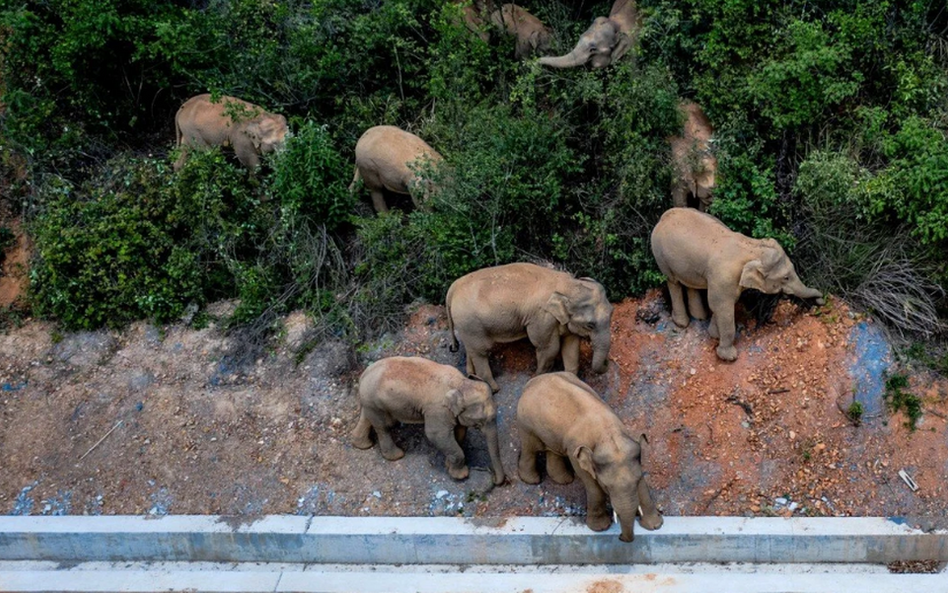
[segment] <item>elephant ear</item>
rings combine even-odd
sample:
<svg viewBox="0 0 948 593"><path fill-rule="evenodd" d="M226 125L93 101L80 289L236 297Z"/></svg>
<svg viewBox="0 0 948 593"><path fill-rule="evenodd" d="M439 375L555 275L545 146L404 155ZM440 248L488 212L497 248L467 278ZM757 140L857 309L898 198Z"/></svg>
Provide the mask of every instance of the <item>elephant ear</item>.
<svg viewBox="0 0 948 593"><path fill-rule="evenodd" d="M245 128L245 133L249 139L250 138L255 149L260 149L261 143L261 130L259 122L253 121L252 122L248 122Z"/></svg>
<svg viewBox="0 0 948 593"><path fill-rule="evenodd" d="M569 298L565 295L558 292L554 292L543 306L544 310L549 313L562 325L566 325L569 321L569 311L568 313Z"/></svg>
<svg viewBox="0 0 948 593"><path fill-rule="evenodd" d="M595 479L597 474L592 451L589 447L583 446L578 446L574 452L574 456L579 464L579 467L588 473Z"/></svg>
<svg viewBox="0 0 948 593"><path fill-rule="evenodd" d="M455 417L459 416L464 410L464 402L462 393L456 389L449 390L446 395L446 402L449 409Z"/></svg>
<svg viewBox="0 0 948 593"><path fill-rule="evenodd" d="M753 260L744 265L739 282L740 287L744 288L755 289L763 292L765 290L763 265L760 260Z"/></svg>

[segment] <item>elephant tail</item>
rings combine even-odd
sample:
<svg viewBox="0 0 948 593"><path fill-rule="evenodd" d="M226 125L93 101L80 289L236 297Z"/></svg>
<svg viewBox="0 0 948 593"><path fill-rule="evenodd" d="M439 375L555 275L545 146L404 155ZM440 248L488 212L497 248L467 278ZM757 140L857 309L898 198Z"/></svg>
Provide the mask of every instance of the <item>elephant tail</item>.
<svg viewBox="0 0 948 593"><path fill-rule="evenodd" d="M350 193L355 192L357 184L362 179L361 174L358 165L354 165L354 173L352 181L349 186L348 189Z"/></svg>
<svg viewBox="0 0 948 593"><path fill-rule="evenodd" d="M454 284L451 285L446 296L446 310L448 327L451 338L451 344L449 347L449 352L458 352L459 348L459 343L454 330L454 324L451 309L452 295L454 288Z"/></svg>

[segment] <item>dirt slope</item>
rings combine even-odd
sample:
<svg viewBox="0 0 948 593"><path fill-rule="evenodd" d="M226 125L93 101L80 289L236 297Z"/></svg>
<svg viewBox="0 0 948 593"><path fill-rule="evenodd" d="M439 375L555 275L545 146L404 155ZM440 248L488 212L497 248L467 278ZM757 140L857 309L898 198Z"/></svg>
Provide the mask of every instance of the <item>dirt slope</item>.
<svg viewBox="0 0 948 593"><path fill-rule="evenodd" d="M585 498L580 484L527 486L516 478L517 442L513 416L518 395L535 365L532 348L524 342L499 349L491 359L498 380L502 455L511 483L491 489L484 439L470 430L466 447L474 469L468 481L455 482L446 475L441 456L425 441L421 427L404 427L395 433L408 454L396 463L382 459L377 449L359 451L347 443L358 413L350 385L369 361L391 354L418 354L460 366L463 354L450 354L442 307L424 306L415 312L408 327L352 354L341 344L325 343L308 352L306 319L298 313L287 319L285 335L269 355L238 369L226 355L229 345L214 325L199 331L179 325L158 328L141 322L125 331L59 335L52 327L35 321L0 338L0 512L18 514L295 513L357 515L457 515L486 517L583 515ZM833 303L819 311L805 312L786 302L779 307L772 324L739 334L739 360L728 365L717 360L705 324L695 322L684 331L672 325L660 292L618 304L614 314L612 364L608 374L586 378L632 429L649 435L645 464L657 502L670 515L907 515L916 524L948 525L948 440L946 383L921 375L913 377L915 392L924 395L926 412L917 431L905 429L901 416L889 417L882 404L882 372L892 364L892 353L874 324ZM853 426L841 412L855 397L867 409L862 426ZM921 487L913 494L896 474L903 467ZM212 315L226 314L225 302Z"/></svg>

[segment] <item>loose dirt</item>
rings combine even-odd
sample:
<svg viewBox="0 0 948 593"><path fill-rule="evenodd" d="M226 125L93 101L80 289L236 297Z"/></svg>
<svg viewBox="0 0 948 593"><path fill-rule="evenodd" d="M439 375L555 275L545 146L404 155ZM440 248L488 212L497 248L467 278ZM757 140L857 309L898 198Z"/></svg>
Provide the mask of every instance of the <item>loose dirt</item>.
<svg viewBox="0 0 948 593"><path fill-rule="evenodd" d="M442 306L417 307L405 329L359 348L356 354L340 342L311 345L312 325L301 313L286 318L284 331L265 356L240 366L228 354L234 345L215 323L198 331L182 324L157 327L141 322L121 332L59 334L52 325L32 320L0 337L0 512L16 514L266 514L467 516L495 520L515 515L583 516L584 492L578 481L562 487L546 479L537 487L516 478L518 444L514 416L518 396L536 366L533 349L526 341L499 348L490 358L501 389L497 396L503 462L511 483L492 488L484 439L472 429L465 445L472 470L470 479L457 483L446 474L443 457L426 441L421 426L400 427L394 434L407 455L396 463L384 460L376 447L362 452L347 443L358 416L352 384L369 361L393 354L417 354L463 368L463 353L451 353ZM827 516L903 516L922 527L948 526L948 383L915 369L911 390L922 397L924 413L916 431L907 429L902 414L890 415L883 402L884 371L894 369L893 353L877 326L838 301L807 311L783 301L770 322L760 327L741 314L737 362L718 361L704 321L679 330L671 321L661 291L615 305L610 369L604 375L581 374L636 434L648 434L644 463L656 502L668 515ZM865 409L858 427L843 413L855 398ZM220 303L210 309L212 319L223 319L233 303ZM897 474L903 468L920 487L913 493ZM590 351L584 346L582 369L589 368Z"/></svg>

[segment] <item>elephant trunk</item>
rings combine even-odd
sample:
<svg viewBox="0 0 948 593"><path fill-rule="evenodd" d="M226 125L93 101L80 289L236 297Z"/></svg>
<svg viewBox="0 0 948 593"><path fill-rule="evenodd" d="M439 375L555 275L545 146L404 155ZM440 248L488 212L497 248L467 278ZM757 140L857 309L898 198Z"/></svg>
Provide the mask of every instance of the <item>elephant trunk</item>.
<svg viewBox="0 0 948 593"><path fill-rule="evenodd" d="M607 370L608 364L608 357L611 345L611 337L608 325L604 331L597 332L592 337L593 354L592 367L595 372L599 373L603 373Z"/></svg>
<svg viewBox="0 0 948 593"><path fill-rule="evenodd" d="M794 274L789 283L784 287L783 292L804 299L816 299L817 304L821 305L824 304L821 291L817 289L809 288Z"/></svg>
<svg viewBox="0 0 948 593"><path fill-rule="evenodd" d="M590 57L589 52L581 48L579 44L572 51L565 55L554 57L550 56L546 57L542 57L538 60L540 64L556 68L571 68L580 66L586 63Z"/></svg>
<svg viewBox="0 0 948 593"><path fill-rule="evenodd" d="M634 539L634 525L639 504L639 498L636 491L629 494L632 494L617 500L612 500L612 504L615 511L618 516L621 532L619 538L622 542L632 542Z"/></svg>
<svg viewBox="0 0 948 593"><path fill-rule="evenodd" d="M501 461L498 434L496 421L492 421L484 425L482 429L486 439L491 463L494 485L502 485L506 480L505 473Z"/></svg>

